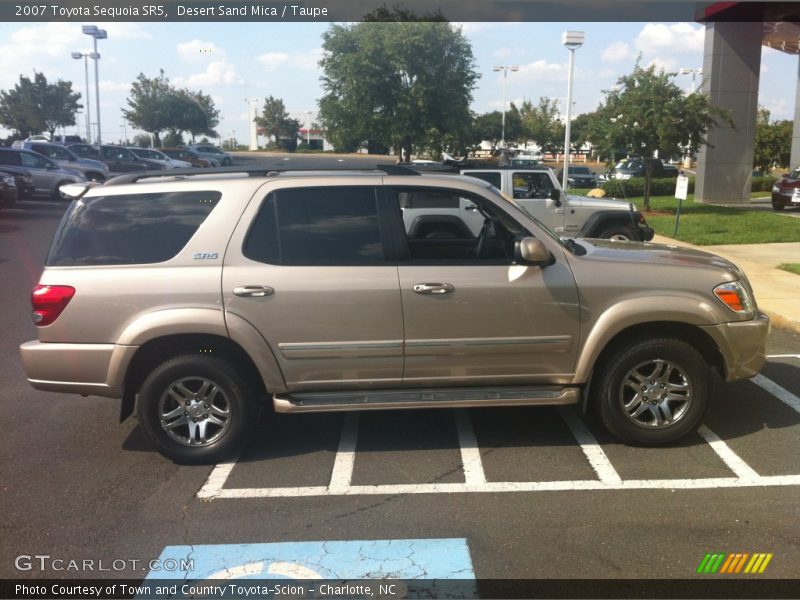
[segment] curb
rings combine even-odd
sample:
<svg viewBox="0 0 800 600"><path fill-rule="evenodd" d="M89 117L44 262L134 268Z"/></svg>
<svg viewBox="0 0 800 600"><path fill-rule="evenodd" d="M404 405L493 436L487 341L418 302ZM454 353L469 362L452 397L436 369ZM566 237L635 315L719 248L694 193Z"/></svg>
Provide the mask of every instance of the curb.
<svg viewBox="0 0 800 600"><path fill-rule="evenodd" d="M800 334L800 322L789 318L770 310L764 310L759 307L759 310L769 316L771 326L790 330Z"/></svg>

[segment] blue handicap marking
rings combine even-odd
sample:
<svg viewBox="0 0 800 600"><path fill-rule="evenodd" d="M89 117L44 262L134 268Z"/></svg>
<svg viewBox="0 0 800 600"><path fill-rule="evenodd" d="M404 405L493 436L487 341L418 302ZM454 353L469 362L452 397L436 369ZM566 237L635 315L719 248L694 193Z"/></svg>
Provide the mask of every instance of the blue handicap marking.
<svg viewBox="0 0 800 600"><path fill-rule="evenodd" d="M204 580L259 580L268 583L273 580L421 580L419 588L407 582L404 589L417 591L407 596L446 597L477 597L474 572L466 538L445 538L441 539L414 539L291 542L239 544L182 545L165 547L158 559L164 570L151 570L145 580L164 581L179 579L193 582L196 586ZM458 580L458 585L448 586L437 580ZM312 593L309 597L325 597L325 593ZM265 594L266 597L276 597L281 594ZM172 597L191 597L179 593ZM404 594L394 594L394 598L402 598Z"/></svg>

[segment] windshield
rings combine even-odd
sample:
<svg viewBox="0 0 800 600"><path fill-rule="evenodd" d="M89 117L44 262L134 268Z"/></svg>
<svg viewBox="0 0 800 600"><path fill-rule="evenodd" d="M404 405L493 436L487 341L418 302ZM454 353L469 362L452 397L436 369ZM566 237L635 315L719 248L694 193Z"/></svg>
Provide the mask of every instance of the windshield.
<svg viewBox="0 0 800 600"><path fill-rule="evenodd" d="M516 211L517 215L511 215L514 216L524 216L533 221L550 237L557 242L563 247L569 248L569 245L554 231L523 208L512 198L507 194L501 191L495 187L490 185L488 188L489 191L499 197L508 202L511 206L507 208L513 212Z"/></svg>

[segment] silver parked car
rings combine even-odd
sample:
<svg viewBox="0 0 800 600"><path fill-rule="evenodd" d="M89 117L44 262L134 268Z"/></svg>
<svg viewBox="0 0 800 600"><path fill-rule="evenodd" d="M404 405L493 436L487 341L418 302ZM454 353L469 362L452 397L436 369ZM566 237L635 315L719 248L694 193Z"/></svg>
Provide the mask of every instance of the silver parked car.
<svg viewBox="0 0 800 600"><path fill-rule="evenodd" d="M186 146L186 148L194 152L200 156L200 158L211 160L218 164L214 166L229 166L233 164L233 159L232 155L215 146L208 144L195 144Z"/></svg>
<svg viewBox="0 0 800 600"><path fill-rule="evenodd" d="M51 160L61 166L82 173L89 181L103 181L109 178L111 174L107 165L101 161L79 157L63 145L37 141L16 141L11 147L33 151Z"/></svg>
<svg viewBox="0 0 800 600"><path fill-rule="evenodd" d="M15 167L23 167L29 172L32 179L33 194L50 196L57 199L62 197L59 190L60 186L71 183L85 182L86 179L83 174L75 170L63 168L54 162L36 153L26 150L20 149L0 148L0 167L4 165Z"/></svg>
<svg viewBox="0 0 800 600"><path fill-rule="evenodd" d="M128 147L128 149L140 158L160 163L167 169L172 169L191 168L192 164L188 162L171 158L159 150L152 148Z"/></svg>
<svg viewBox="0 0 800 600"><path fill-rule="evenodd" d="M59 226L31 300L38 339L21 345L22 362L30 384L40 390L122 398L124 415L136 408L143 429L158 451L177 462L217 462L237 451L254 427L261 404L285 413L455 407L583 404L597 411L608 430L625 441L655 445L679 439L698 428L711 399L711 371L730 381L752 377L764 365L769 319L758 310L748 279L736 265L706 252L653 244L592 239L562 239L484 180L463 176L425 175L394 165L368 170L292 172L269 169L244 174L212 169L126 175L99 186L68 186L65 190L77 197ZM450 207L452 198L467 200L484 221L477 236L448 209L437 217L437 206ZM408 216L409 212L453 225L445 232Z"/></svg>

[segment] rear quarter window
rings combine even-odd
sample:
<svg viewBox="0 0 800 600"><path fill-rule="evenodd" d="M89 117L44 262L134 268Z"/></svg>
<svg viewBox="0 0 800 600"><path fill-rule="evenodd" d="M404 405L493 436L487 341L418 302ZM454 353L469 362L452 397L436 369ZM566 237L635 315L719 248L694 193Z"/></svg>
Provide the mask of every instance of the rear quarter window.
<svg viewBox="0 0 800 600"><path fill-rule="evenodd" d="M188 192L151 193L84 198L73 203L62 220L56 233L46 261L47 266L120 265L129 264L148 264L168 261L181 251L220 200L222 194L217 191L192 191Z"/></svg>

